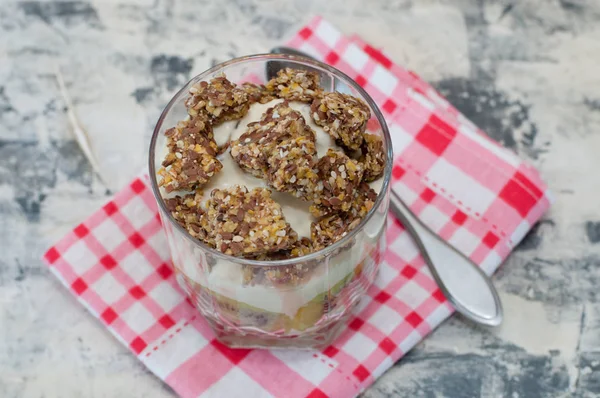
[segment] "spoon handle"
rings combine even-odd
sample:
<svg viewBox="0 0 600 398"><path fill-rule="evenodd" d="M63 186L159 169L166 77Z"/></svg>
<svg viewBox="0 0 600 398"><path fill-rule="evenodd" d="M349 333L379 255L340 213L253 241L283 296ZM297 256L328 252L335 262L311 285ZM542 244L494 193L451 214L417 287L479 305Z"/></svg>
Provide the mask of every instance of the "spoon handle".
<svg viewBox="0 0 600 398"><path fill-rule="evenodd" d="M502 322L503 312L501 303L497 293L491 281L480 268L456 250L443 241L418 220L396 194L391 190L390 195L390 208L395 215L403 224L418 246L430 270L440 289L457 311L467 318L477 323L493 326L497 326Z"/></svg>

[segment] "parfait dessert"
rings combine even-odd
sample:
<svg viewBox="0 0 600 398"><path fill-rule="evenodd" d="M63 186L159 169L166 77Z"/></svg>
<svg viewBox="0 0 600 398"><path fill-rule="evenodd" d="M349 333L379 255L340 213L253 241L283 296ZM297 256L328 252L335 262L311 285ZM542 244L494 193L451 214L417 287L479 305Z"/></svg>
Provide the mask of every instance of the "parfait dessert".
<svg viewBox="0 0 600 398"><path fill-rule="evenodd" d="M190 84L184 101L185 115L173 125L162 128L161 147L154 148L161 163L155 169L163 219L178 279L223 342L235 346L316 346L329 343L341 328L340 320L345 319L373 280L384 244L383 234L387 201L381 201L381 209L373 209L382 190L388 160L387 144L381 131L370 132L366 125L372 117L370 107L358 96L326 90L320 85L319 73L304 69L282 68L274 78L261 85L248 82L236 84L222 74Z"/></svg>

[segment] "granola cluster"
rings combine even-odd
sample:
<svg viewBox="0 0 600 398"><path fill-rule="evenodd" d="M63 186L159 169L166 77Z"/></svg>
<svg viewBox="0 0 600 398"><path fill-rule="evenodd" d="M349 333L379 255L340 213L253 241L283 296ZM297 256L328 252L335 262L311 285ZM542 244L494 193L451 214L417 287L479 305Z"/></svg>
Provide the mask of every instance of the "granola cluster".
<svg viewBox="0 0 600 398"><path fill-rule="evenodd" d="M274 93L277 97L286 99L291 101L312 102L323 93L323 89L319 85L320 81L319 76L316 72L298 70L286 68L279 71L274 79L270 80L266 85L267 90Z"/></svg>
<svg viewBox="0 0 600 398"><path fill-rule="evenodd" d="M314 204L321 207L326 207L344 212L348 211L352 205L353 193L358 186L362 178L364 171L363 165L352 159L342 152L329 149L325 156L320 159L318 163L318 168L319 180L317 191L314 198Z"/></svg>
<svg viewBox="0 0 600 398"><path fill-rule="evenodd" d="M295 286L300 284L305 281L314 267L308 266L297 266L295 263L288 266L258 267L247 266L243 269L243 281L244 285L255 285L288 286ZM303 256L313 252L313 245L311 240L305 237L298 240L294 243L288 249L272 253L260 255L253 259L262 261L268 261L281 260Z"/></svg>
<svg viewBox="0 0 600 398"><path fill-rule="evenodd" d="M274 94L268 91L264 85L259 85L252 83L247 82L242 84L241 89L246 92L248 96L248 100L251 104L254 103L259 103L264 104L269 102L277 98Z"/></svg>
<svg viewBox="0 0 600 398"><path fill-rule="evenodd" d="M180 122L174 127L166 131L168 153L158 173L161 178L160 184L168 192L180 190L192 190L205 184L218 172L222 169L222 164L217 158L217 146L214 140L211 125L202 117L198 116L186 121Z"/></svg>
<svg viewBox="0 0 600 398"><path fill-rule="evenodd" d="M264 261L278 260L303 256L331 245L345 236L358 225L374 205L377 195L367 183L382 177L385 166L386 156L381 138L365 132L370 115L369 107L359 99L346 94L324 92L319 85L319 75L314 72L285 68L264 86L246 82L238 86L222 76L194 84L185 103L189 117L166 132L168 153L158 173L161 187L167 192L182 191L187 194L165 199L166 207L178 223L193 237L226 254ZM311 236L300 238L285 219L280 205L271 198L271 190L288 193L311 203L310 212L316 219L311 226ZM250 191L245 187L236 185L203 193L203 188L223 167L219 156L231 156L242 170L264 180L269 188L257 188ZM267 283L275 285L292 285L302 282L310 271L309 267L244 267L244 284ZM266 111L258 121L249 123L241 136L218 149L212 128L226 121L242 119L254 103L264 104L278 98L284 100ZM317 154L315 132L309 127L301 113L289 106L292 101L310 102L310 117L334 139L341 149L330 149L320 159Z"/></svg>
<svg viewBox="0 0 600 398"><path fill-rule="evenodd" d="M330 92L324 94L311 103L311 116L316 124L320 126L343 147L351 151L358 150L361 146L367 122L371 117L369 108L363 101L350 95L337 92Z"/></svg>
<svg viewBox="0 0 600 398"><path fill-rule="evenodd" d="M210 83L202 81L193 85L189 90L190 96L185 104L189 114L192 118L202 113L206 116L215 124L230 120L234 120L242 118L248 111L250 104L248 92L243 89L238 87L223 76L211 79Z"/></svg>
<svg viewBox="0 0 600 398"><path fill-rule="evenodd" d="M307 125L301 114L289 107L289 103L285 101L272 108L268 109L259 122L250 123L246 132L231 144L231 155L241 168L257 177L265 179L271 187L278 191L290 193L298 197L307 198L314 190L314 186L317 176L315 165L316 146L314 133Z"/></svg>
<svg viewBox="0 0 600 398"><path fill-rule="evenodd" d="M215 247L223 253L235 256L246 255L255 255L279 251L289 248L297 240L297 236L285 220L280 205L271 198L271 193L268 189L256 188L250 192L244 187L235 186L225 189L217 189L213 190L207 204L206 212L200 217L200 224L208 234L209 238L214 239Z"/></svg>
<svg viewBox="0 0 600 398"><path fill-rule="evenodd" d="M201 208L200 203L202 196L201 192L196 192L196 193L183 196L176 196L172 198L165 199L165 203L168 210L176 221L184 228L186 229L191 236L208 244L212 247L214 247L214 241L208 236L207 232L202 226L201 219L205 214L204 210Z"/></svg>
<svg viewBox="0 0 600 398"><path fill-rule="evenodd" d="M373 134L367 134L365 134L361 150L361 155L360 162L364 165L365 171L363 178L364 181L369 182L375 181L383 175L385 167L385 155L383 143L380 137Z"/></svg>
<svg viewBox="0 0 600 398"><path fill-rule="evenodd" d="M349 210L345 212L331 211L331 208L323 207L311 207L311 211L315 216L319 218L317 222L312 223L311 228L311 239L315 250L320 250L338 241L344 237L357 226L373 207L378 194L366 183L362 182L353 193L352 199Z"/></svg>

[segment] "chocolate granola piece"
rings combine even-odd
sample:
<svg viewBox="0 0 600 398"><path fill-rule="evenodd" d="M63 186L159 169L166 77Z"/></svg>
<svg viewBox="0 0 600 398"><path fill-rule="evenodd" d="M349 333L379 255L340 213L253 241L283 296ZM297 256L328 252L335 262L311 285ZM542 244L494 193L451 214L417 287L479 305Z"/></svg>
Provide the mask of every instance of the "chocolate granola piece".
<svg viewBox="0 0 600 398"><path fill-rule="evenodd" d="M358 187L353 193L352 201L349 210L344 213L351 219L360 218L360 219L364 218L373 207L378 195L366 182L361 182ZM319 218L331 215L340 211L328 206L314 204L310 206L309 210L314 217Z"/></svg>
<svg viewBox="0 0 600 398"><path fill-rule="evenodd" d="M304 256L310 254L313 250L312 242L308 237L303 237L295 242L287 249L275 252L270 253L266 253L260 254L251 258L259 261L273 261L282 260Z"/></svg>
<svg viewBox="0 0 600 398"><path fill-rule="evenodd" d="M161 169L157 173L161 178L158 184L168 192L180 190L193 190L206 184L214 174L222 170L222 163L216 158L217 152L217 146L214 140L211 126L204 117L198 116L188 120L180 122L174 127L166 131L168 153L163 161Z"/></svg>
<svg viewBox="0 0 600 398"><path fill-rule="evenodd" d="M285 115L281 115L275 109L281 109L281 103L275 107L269 108L258 122L248 123L246 132L241 135L239 139L231 141L231 155L241 168L259 178L265 178L267 174L267 159L273 148L282 139L281 128L276 128L278 123L286 121ZM273 118L273 113L277 116Z"/></svg>
<svg viewBox="0 0 600 398"><path fill-rule="evenodd" d="M255 285L259 284L292 287L306 281L312 271L318 263L313 262L309 263L298 263L282 266L262 266L258 267L252 266L245 266L243 272L243 281L244 285ZM261 254L253 259L262 261L271 261L282 260L299 257L311 253L313 249L312 244L309 238L303 238L294 243L289 249L272 253Z"/></svg>
<svg viewBox="0 0 600 398"><path fill-rule="evenodd" d="M329 208L333 211L347 211L351 208L354 192L360 183L364 171L363 166L340 151L329 149L325 156L319 159L317 166L319 181L315 190L314 199L314 204Z"/></svg>
<svg viewBox="0 0 600 398"><path fill-rule="evenodd" d="M317 176L315 165L315 158L316 152L314 132L307 126L301 114L290 107L285 101L267 110L259 122L250 123L246 132L237 140L231 142L231 155L241 168L257 177L266 179L270 186L281 192L288 192L300 197L308 199L314 190Z"/></svg>
<svg viewBox="0 0 600 398"><path fill-rule="evenodd" d="M236 256L250 256L288 249L297 240L297 235L285 220L280 205L272 199L270 191L264 188L256 188L249 192L245 187L234 186L224 189L216 189L212 191L211 196L206 205L207 209L200 221L202 226L214 240L217 249L226 254Z"/></svg>
<svg viewBox="0 0 600 398"><path fill-rule="evenodd" d="M212 122L213 126L225 121L240 119L246 114L250 106L249 95L244 89L238 87L223 75L212 79L210 82L202 81L194 84L189 90L190 96L185 103L190 116L195 117L201 114L205 114Z"/></svg>
<svg viewBox="0 0 600 398"><path fill-rule="evenodd" d="M320 126L343 147L350 151L356 150L360 148L363 141L363 134L366 128L367 121L370 119L370 108L361 100L353 96L336 92L329 92L314 100L311 106L311 116L316 124Z"/></svg>
<svg viewBox="0 0 600 398"><path fill-rule="evenodd" d="M258 85L250 82L246 82L241 85L241 89L247 93L250 103L259 103L264 104L269 102L277 98L273 93L269 92L264 85Z"/></svg>
<svg viewBox="0 0 600 398"><path fill-rule="evenodd" d="M309 238L304 237L294 243L290 249L288 249L289 253L289 258L294 258L304 256L309 254L313 251L313 247L312 243Z"/></svg>
<svg viewBox="0 0 600 398"><path fill-rule="evenodd" d="M274 122L259 121L248 124L246 132L241 135L238 140L231 140L230 145L231 149L230 154L238 165L245 171L259 178L266 177L267 167L265 148L260 143L264 141L269 140L273 133Z"/></svg>
<svg viewBox="0 0 600 398"><path fill-rule="evenodd" d="M288 138L276 145L267 160L268 167L267 176L269 185L278 191L290 193L299 198L310 199L316 187L317 182L316 157L316 148L314 138L301 135L300 136Z"/></svg>
<svg viewBox="0 0 600 398"><path fill-rule="evenodd" d="M180 226L186 229L191 236L198 239L211 246L214 247L214 240L210 239L208 234L201 224L201 218L204 214L204 210L201 208L200 203L202 196L202 190L197 190L194 194L190 194L183 196L177 196L165 199L165 204L167 209Z"/></svg>
<svg viewBox="0 0 600 398"><path fill-rule="evenodd" d="M293 101L311 102L317 97L322 94L323 90L319 85L320 79L318 73L309 71L286 68L278 71L277 76L269 81L266 85L267 90L273 93L278 97Z"/></svg>
<svg viewBox="0 0 600 398"><path fill-rule="evenodd" d="M350 217L362 219L370 212L374 205L378 195L376 191L371 188L367 183L361 182L357 190L355 191L351 208L349 212Z"/></svg>
<svg viewBox="0 0 600 398"><path fill-rule="evenodd" d="M361 150L362 154L359 160L363 165L365 169L363 181L368 182L375 181L383 175L385 167L385 161L386 163L384 148L382 138L376 135L367 133L363 135L364 139Z"/></svg>
<svg viewBox="0 0 600 398"><path fill-rule="evenodd" d="M305 136L315 141L315 133L310 129L301 113L295 110L289 106L289 102L286 100L267 110L261 120L276 122L276 131L280 137L291 136L289 137Z"/></svg>
<svg viewBox="0 0 600 398"><path fill-rule="evenodd" d="M335 243L343 238L359 224L361 220L360 218L354 218L345 213L333 213L333 214L326 216L311 224L311 238L313 245L315 251L323 249Z"/></svg>
<svg viewBox="0 0 600 398"><path fill-rule="evenodd" d="M377 198L377 194L367 183L361 182L357 189L353 192L353 198L350 209L346 212L334 211L330 208L322 206L311 206L310 212L316 217L320 217L319 220L311 224L311 239L314 246L314 250L320 250L338 241L359 225L362 220L369 212L372 209Z"/></svg>

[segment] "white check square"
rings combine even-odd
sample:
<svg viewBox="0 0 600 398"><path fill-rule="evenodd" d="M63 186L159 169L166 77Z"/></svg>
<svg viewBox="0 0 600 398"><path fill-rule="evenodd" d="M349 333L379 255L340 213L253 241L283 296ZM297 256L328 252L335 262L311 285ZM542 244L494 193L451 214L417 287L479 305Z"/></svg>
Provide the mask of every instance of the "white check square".
<svg viewBox="0 0 600 398"><path fill-rule="evenodd" d="M158 254L162 261L167 262L171 260L171 254L168 245L166 237L163 231L159 229L155 234L145 240L148 244L148 246L152 247L157 254Z"/></svg>
<svg viewBox="0 0 600 398"><path fill-rule="evenodd" d="M408 233L409 232L404 231L393 241L389 247L390 249L407 263L409 263L415 259L420 253L416 245Z"/></svg>
<svg viewBox="0 0 600 398"><path fill-rule="evenodd" d="M426 224L429 228L435 232L439 232L446 224L449 221L450 217L436 208L435 206L430 204L423 209L419 215L419 219Z"/></svg>
<svg viewBox="0 0 600 398"><path fill-rule="evenodd" d="M372 373L372 376L376 379L383 374L386 370L390 368L394 363L390 357L385 357L383 360L376 368Z"/></svg>
<svg viewBox="0 0 600 398"><path fill-rule="evenodd" d="M185 296L177 290L172 287L167 281L163 281L153 288L148 294L152 298L153 298L158 305L167 313L171 311L180 303L185 300Z"/></svg>
<svg viewBox="0 0 600 398"><path fill-rule="evenodd" d="M356 359L360 362L362 362L377 349L377 344L367 337L360 332L356 332L346 343L342 348L344 352L348 354Z"/></svg>
<svg viewBox="0 0 600 398"><path fill-rule="evenodd" d="M165 341L164 345L159 350L153 351L151 356L140 355L140 359L145 363L147 367L163 380L207 345L209 341L203 337L200 332L190 325L184 327L185 320L183 320L172 327L182 330L178 333L174 334L172 338L168 339L163 338L168 335L172 334L172 330L168 330L163 337L155 341ZM152 344L145 350L151 350Z"/></svg>
<svg viewBox="0 0 600 398"><path fill-rule="evenodd" d="M93 267L98 261L96 255L90 250L85 242L85 239L80 239L75 243L66 251L64 252L62 256L64 260L71 264L76 274L81 275Z"/></svg>
<svg viewBox="0 0 600 398"><path fill-rule="evenodd" d="M105 272L103 276L93 284L93 290L109 305L113 304L125 295L127 291L120 282L119 282L112 276L111 272Z"/></svg>
<svg viewBox="0 0 600 398"><path fill-rule="evenodd" d="M488 276L492 275L502 262L502 258L492 249L486 257L481 264L481 268Z"/></svg>
<svg viewBox="0 0 600 398"><path fill-rule="evenodd" d="M423 289L419 284L412 280L408 280L395 294L395 297L413 309L415 309L420 305L428 298L430 297L430 293Z"/></svg>
<svg viewBox="0 0 600 398"><path fill-rule="evenodd" d="M484 148L495 154L496 156L515 168L519 167L521 161L515 154L491 141L476 131L475 125L474 127L469 120L467 125L464 120L463 123L459 128L459 132L476 142Z"/></svg>
<svg viewBox="0 0 600 398"><path fill-rule="evenodd" d="M390 72L379 64L375 66L374 71L369 80L376 88L389 97L394 91L394 90L398 84L398 79Z"/></svg>
<svg viewBox="0 0 600 398"><path fill-rule="evenodd" d="M342 56L342 57L346 62L354 67L356 71L361 71L367 62L368 62L369 58L366 53L357 46L351 43L348 46Z"/></svg>
<svg viewBox="0 0 600 398"><path fill-rule="evenodd" d="M425 320L432 329L436 327L447 318L451 315L451 312L446 305L440 305L428 315Z"/></svg>
<svg viewBox="0 0 600 398"><path fill-rule="evenodd" d="M418 197L418 195L410 188L405 184L401 182L394 182L392 185L392 189L399 195L402 200L406 205L411 206Z"/></svg>
<svg viewBox="0 0 600 398"><path fill-rule="evenodd" d="M517 227L512 234L510 238L514 245L516 245L524 238L527 233L531 228L531 226L527 220L523 220Z"/></svg>
<svg viewBox="0 0 600 398"><path fill-rule="evenodd" d="M308 43L304 42L300 47L299 50L300 50L315 58L315 59L322 60L323 57L317 49Z"/></svg>
<svg viewBox="0 0 600 398"><path fill-rule="evenodd" d="M379 309L374 313L369 321L371 324L376 325L377 329L381 331L387 335L390 335L403 321L403 317L387 305L381 305Z"/></svg>
<svg viewBox="0 0 600 398"><path fill-rule="evenodd" d="M435 104L418 92L415 91L411 89L410 88L407 92L408 96L414 100L412 101L414 101L420 104L425 108L431 111L435 110L436 108Z"/></svg>
<svg viewBox="0 0 600 398"><path fill-rule="evenodd" d="M243 386L243 398L267 398L274 397L270 393L238 367L234 367L208 389L199 396L200 398L204 397L208 398L219 397L240 397L240 386Z"/></svg>
<svg viewBox="0 0 600 398"><path fill-rule="evenodd" d="M465 172L442 158L439 158L426 174L429 180L437 183L445 188L448 194L461 201L465 208L470 208L475 213L483 214L493 202L496 198L496 194L484 186Z"/></svg>
<svg viewBox="0 0 600 398"><path fill-rule="evenodd" d="M319 25L316 30L317 36L326 43L329 47L334 48L341 36L340 32L328 22L323 20Z"/></svg>
<svg viewBox="0 0 600 398"><path fill-rule="evenodd" d="M395 123L390 126L390 134L392 142L394 156L397 156L403 153L406 148L414 141L414 138L401 127Z"/></svg>
<svg viewBox="0 0 600 398"><path fill-rule="evenodd" d="M123 214L133 226L137 230L143 227L155 217L155 212L148 208L146 204L139 196L135 196L124 206L120 209Z"/></svg>
<svg viewBox="0 0 600 398"><path fill-rule="evenodd" d="M463 227L457 229L448 241L449 243L461 252L468 257L473 253L478 246L481 240L479 237L473 234Z"/></svg>
<svg viewBox="0 0 600 398"><path fill-rule="evenodd" d="M379 271L374 283L378 288L383 289L397 276L399 271L390 266L387 262L383 261L380 265Z"/></svg>
<svg viewBox="0 0 600 398"><path fill-rule="evenodd" d="M102 244L108 252L111 252L117 248L121 244L126 240L126 237L121 230L113 220L113 219L109 217L91 231L91 232Z"/></svg>
<svg viewBox="0 0 600 398"><path fill-rule="evenodd" d="M127 274L138 284L139 284L156 270L154 268L147 260L139 250L135 250L121 261L119 265L123 270Z"/></svg>
<svg viewBox="0 0 600 398"><path fill-rule="evenodd" d="M126 311L121 314L121 317L126 324L138 335L144 332L154 324L158 321L155 318L140 302L136 301Z"/></svg>
<svg viewBox="0 0 600 398"><path fill-rule="evenodd" d="M434 90L432 89L428 89L427 92L427 97L443 109L447 109L449 107L449 103Z"/></svg>
<svg viewBox="0 0 600 398"><path fill-rule="evenodd" d="M290 368L315 385L318 385L335 369L328 366L326 362L314 357L312 352L306 351L280 350L274 350L270 353L285 363ZM334 360L328 359L329 362L336 364Z"/></svg>
<svg viewBox="0 0 600 398"><path fill-rule="evenodd" d="M399 344L399 346L403 353L407 353L411 349L422 339L422 337L418 331L414 330Z"/></svg>

